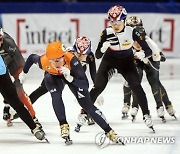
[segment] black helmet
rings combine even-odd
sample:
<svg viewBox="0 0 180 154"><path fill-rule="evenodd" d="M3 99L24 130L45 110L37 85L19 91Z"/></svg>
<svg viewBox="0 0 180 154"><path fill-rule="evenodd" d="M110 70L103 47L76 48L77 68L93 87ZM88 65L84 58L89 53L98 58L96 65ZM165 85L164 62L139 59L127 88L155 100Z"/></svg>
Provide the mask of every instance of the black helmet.
<svg viewBox="0 0 180 154"><path fill-rule="evenodd" d="M128 17L126 20L126 26L131 26L132 27L139 26L143 26L142 20L138 17L136 16L130 16L132 17Z"/></svg>

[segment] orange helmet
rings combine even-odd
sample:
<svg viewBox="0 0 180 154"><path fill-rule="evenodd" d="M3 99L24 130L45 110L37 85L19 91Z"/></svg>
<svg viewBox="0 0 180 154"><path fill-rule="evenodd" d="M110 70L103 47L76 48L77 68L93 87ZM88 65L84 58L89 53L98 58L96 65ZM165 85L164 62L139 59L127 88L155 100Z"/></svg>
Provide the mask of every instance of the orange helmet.
<svg viewBox="0 0 180 154"><path fill-rule="evenodd" d="M51 42L53 43L49 43L46 48L46 56L49 60L54 59L56 59L62 57L65 53L66 50L64 46L61 42Z"/></svg>

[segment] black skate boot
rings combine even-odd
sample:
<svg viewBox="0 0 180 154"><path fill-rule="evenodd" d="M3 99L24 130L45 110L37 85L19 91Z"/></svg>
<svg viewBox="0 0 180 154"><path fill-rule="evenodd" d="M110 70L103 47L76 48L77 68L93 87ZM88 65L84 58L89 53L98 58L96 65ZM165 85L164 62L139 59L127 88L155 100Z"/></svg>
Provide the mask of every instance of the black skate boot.
<svg viewBox="0 0 180 154"><path fill-rule="evenodd" d="M6 122L9 118L10 120L11 115L9 111L10 111L10 107L8 106L9 107L5 106L3 110L3 118Z"/></svg>
<svg viewBox="0 0 180 154"><path fill-rule="evenodd" d="M70 136L69 125L67 124L63 124L61 125L60 126L61 132L61 136L64 140L65 138L65 144L67 145L71 145L72 143L72 139L71 141Z"/></svg>
<svg viewBox="0 0 180 154"><path fill-rule="evenodd" d="M33 119L34 123L35 121L36 126L42 129L42 125L41 124L35 116Z"/></svg>

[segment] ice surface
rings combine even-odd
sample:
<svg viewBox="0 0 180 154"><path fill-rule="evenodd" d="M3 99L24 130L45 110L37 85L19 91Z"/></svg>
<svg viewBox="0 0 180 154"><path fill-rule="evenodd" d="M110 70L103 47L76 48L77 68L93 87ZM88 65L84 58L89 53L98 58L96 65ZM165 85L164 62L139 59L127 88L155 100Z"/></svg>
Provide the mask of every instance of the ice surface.
<svg viewBox="0 0 180 154"><path fill-rule="evenodd" d="M141 143L137 144L127 144L123 146L111 144L104 148L99 148L95 143L95 137L98 133L103 132L98 125L88 126L86 125L81 128L80 134L73 131L77 121L77 116L79 113L80 107L66 85L63 95L66 111L67 119L70 125L71 133L71 137L73 141L73 145L67 146L65 145L63 140L60 136L60 132L59 125L53 110L51 103L51 98L49 93L38 99L34 106L39 121L41 122L49 140L50 144L39 141L33 136L27 126L19 119L14 120L14 123L12 127L7 127L5 122L2 118L3 100L0 96L0 111L1 109L0 118L0 154L52 154L71 154L77 153L96 154L94 153L103 154L117 153L126 154L161 154L180 154L180 79L180 59L168 59L166 63L162 63L160 75L162 83L165 87L176 111L177 120L165 113L165 118L167 119L167 123L162 123L160 119L157 116L155 102L148 82L144 79L142 84L147 96L156 134L155 134L143 123L141 110L139 111L136 122L132 123L130 117L126 120L121 120L121 111L123 103L122 82L122 78L119 74L112 78L102 95L104 96L105 102L103 106L98 106L104 114L112 127L120 136L125 137L133 136L138 137L159 137L170 137L175 138L175 143L166 144L164 143L156 143L156 144L148 142L145 144ZM42 79L43 73L35 67L30 72L24 85L25 91L29 94L39 86Z"/></svg>

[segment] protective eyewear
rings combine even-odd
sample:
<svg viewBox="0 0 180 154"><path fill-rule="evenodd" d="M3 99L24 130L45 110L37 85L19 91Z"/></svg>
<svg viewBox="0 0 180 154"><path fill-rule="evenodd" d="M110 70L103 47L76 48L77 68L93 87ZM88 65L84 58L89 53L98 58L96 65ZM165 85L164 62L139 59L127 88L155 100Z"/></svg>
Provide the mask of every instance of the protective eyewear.
<svg viewBox="0 0 180 154"><path fill-rule="evenodd" d="M119 25L121 24L125 21L121 20L115 21L110 20L110 22L112 25L116 25L114 24Z"/></svg>
<svg viewBox="0 0 180 154"><path fill-rule="evenodd" d="M49 60L51 63L57 63L65 61L64 60L64 58L62 56L61 58Z"/></svg>

